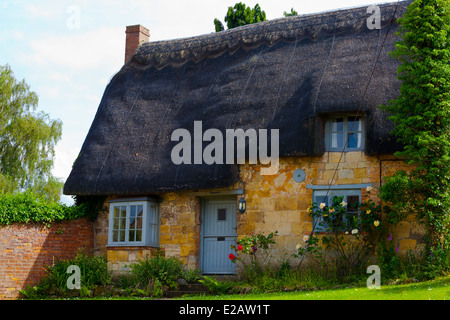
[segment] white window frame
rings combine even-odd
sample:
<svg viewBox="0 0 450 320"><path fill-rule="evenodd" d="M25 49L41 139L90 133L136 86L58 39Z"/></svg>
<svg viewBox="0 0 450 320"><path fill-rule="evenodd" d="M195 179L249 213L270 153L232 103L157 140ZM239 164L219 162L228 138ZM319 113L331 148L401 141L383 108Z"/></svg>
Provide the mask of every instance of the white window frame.
<svg viewBox="0 0 450 320"><path fill-rule="evenodd" d="M157 202L145 200L137 201L129 200L131 201L116 201L110 201L109 217L108 240L108 246L146 246L159 247L159 206ZM142 232L141 241L129 241L129 222L132 206L140 206L141 204L143 208L142 225ZM114 209L118 207L126 207L126 212L125 229L119 229L125 231L125 241L113 241L113 232L118 229L114 229Z"/></svg>
<svg viewBox="0 0 450 320"><path fill-rule="evenodd" d="M348 117L356 117L356 114L341 114L339 115L334 115L329 118L326 123L325 130L325 150L332 152L341 152L344 150L345 152L356 151L360 151L364 150L365 146L365 120L363 115L357 115L360 119L361 123L361 130L359 131L353 130L352 133L360 132L360 147L354 147L350 148L347 143L348 135L350 132L348 126ZM342 133L343 137L343 147L332 147L332 134L333 133L332 128L333 120L338 118L343 118L343 129ZM345 145L345 150L343 149Z"/></svg>

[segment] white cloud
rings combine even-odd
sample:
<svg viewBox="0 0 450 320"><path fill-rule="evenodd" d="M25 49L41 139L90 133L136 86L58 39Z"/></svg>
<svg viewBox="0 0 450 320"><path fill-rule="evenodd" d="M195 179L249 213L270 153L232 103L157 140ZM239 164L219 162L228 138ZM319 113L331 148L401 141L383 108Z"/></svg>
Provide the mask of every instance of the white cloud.
<svg viewBox="0 0 450 320"><path fill-rule="evenodd" d="M55 155L54 166L52 172L55 177L62 178L64 181L69 176L73 163L77 156L79 152L79 148L75 147L68 140L67 143L63 137L63 140L58 143L55 148Z"/></svg>

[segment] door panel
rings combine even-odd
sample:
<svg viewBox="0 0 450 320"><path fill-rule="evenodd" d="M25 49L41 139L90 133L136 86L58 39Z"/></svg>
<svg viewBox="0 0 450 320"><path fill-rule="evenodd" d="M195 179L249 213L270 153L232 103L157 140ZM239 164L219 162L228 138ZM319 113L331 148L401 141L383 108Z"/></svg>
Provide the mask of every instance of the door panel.
<svg viewBox="0 0 450 320"><path fill-rule="evenodd" d="M237 224L236 221L236 199L231 200L206 200L203 202L202 219L202 244L201 253L202 269L203 273L222 274L231 274L236 273L235 265L229 258L229 254L233 252L230 245L235 244L237 236L236 229Z"/></svg>

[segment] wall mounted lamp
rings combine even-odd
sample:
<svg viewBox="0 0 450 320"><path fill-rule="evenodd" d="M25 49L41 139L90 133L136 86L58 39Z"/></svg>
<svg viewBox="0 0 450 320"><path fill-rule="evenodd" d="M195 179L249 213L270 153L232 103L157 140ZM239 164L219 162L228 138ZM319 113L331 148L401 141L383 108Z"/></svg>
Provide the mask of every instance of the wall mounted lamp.
<svg viewBox="0 0 450 320"><path fill-rule="evenodd" d="M238 209L241 214L243 214L245 212L246 208L246 202L244 198L243 197L239 199L239 205Z"/></svg>

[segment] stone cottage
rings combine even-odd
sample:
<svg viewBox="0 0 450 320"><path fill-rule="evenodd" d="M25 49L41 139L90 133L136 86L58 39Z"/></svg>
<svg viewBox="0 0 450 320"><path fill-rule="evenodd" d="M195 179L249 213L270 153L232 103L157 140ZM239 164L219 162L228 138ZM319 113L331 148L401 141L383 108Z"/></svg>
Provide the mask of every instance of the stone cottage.
<svg viewBox="0 0 450 320"><path fill-rule="evenodd" d="M409 1L378 5L374 12L363 7L276 19L216 33L174 40L149 42L149 30L139 25L127 28L127 54L124 65L107 86L92 125L64 188L66 195L106 197L105 204L108 210L100 214L96 223L95 249L97 253L107 256L109 268L119 272L130 263L159 249L167 256L179 256L189 268L200 268L204 274L232 274L237 271L228 258L230 247L240 236L278 231L275 251L280 255L293 253L297 244L312 231L313 224L307 210L313 200L330 196L326 190L349 199L361 200L367 186L377 189L385 178L404 166L392 154L401 147L390 134L393 125L378 107L396 97L399 91L399 83L396 78L397 62L388 56L398 38L396 19L404 13ZM415 221L406 221L397 228L399 250L414 248L421 232ZM237 208L243 201L246 205L245 211Z"/></svg>

